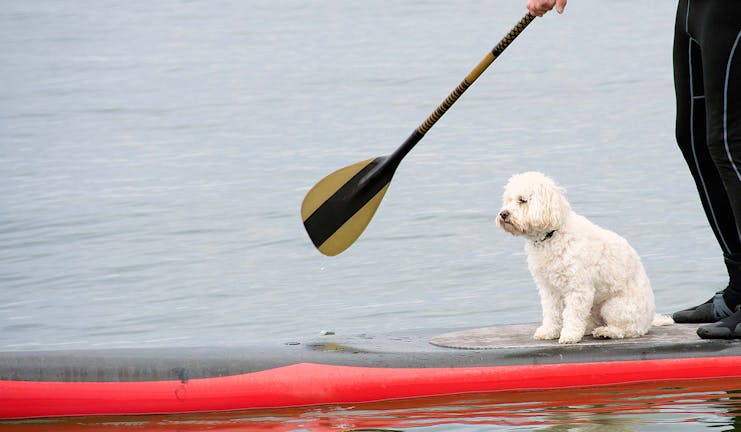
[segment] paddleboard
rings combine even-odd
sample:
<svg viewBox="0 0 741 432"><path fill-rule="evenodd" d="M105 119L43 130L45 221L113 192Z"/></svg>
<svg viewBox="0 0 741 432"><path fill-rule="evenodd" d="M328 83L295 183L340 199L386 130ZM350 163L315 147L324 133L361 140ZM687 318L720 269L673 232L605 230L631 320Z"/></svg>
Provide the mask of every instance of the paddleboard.
<svg viewBox="0 0 741 432"><path fill-rule="evenodd" d="M620 340L599 340L588 337L575 345L563 345L553 341L536 341L532 339L536 324L521 324L457 330L420 330L377 335L327 335L308 340L263 341L238 346L6 352L0 352L0 419L73 416L169 414L357 403L469 393L577 388L663 381L741 377L741 341L703 340L695 335L696 325L676 325L654 328L643 338Z"/></svg>

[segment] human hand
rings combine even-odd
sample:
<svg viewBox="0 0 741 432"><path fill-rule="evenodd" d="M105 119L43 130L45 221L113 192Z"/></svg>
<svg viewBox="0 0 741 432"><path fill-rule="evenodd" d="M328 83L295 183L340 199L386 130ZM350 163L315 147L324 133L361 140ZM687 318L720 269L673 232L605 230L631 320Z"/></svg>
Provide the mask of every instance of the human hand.
<svg viewBox="0 0 741 432"><path fill-rule="evenodd" d="M542 16L549 11L555 7L558 13L563 13L567 0L528 0L526 6L529 11L531 15L538 16Z"/></svg>

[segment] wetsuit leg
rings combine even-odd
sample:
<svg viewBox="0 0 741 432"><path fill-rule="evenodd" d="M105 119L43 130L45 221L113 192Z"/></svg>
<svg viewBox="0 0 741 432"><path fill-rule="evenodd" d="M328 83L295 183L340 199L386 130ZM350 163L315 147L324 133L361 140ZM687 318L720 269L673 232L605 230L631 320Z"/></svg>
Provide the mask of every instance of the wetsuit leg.
<svg viewBox="0 0 741 432"><path fill-rule="evenodd" d="M729 284L722 294L697 307L676 313L674 318L679 322L712 322L732 312L741 301L741 204L741 83L741 16L741 2L730 2L719 0L680 0L675 25L674 56L674 73L677 109L676 133L677 141L697 187L706 216L724 255L729 274Z"/></svg>
<svg viewBox="0 0 741 432"><path fill-rule="evenodd" d="M711 311L717 323L697 329L700 337L741 337L741 46L741 2L730 2L719 0L680 0L675 29L674 65L677 102L677 141L689 166L698 189L707 218L723 252L729 275L729 284L722 294L715 297L712 302L699 306L691 314L700 315Z"/></svg>
<svg viewBox="0 0 741 432"><path fill-rule="evenodd" d="M692 28L693 19L690 15L690 34L697 34L701 52L706 105L707 145L714 163L717 169L730 206L729 214L733 219L732 223L721 227L721 232L724 238L728 238L727 254L732 255L741 254L741 45L741 2L735 1L731 2L720 0L692 0L699 3L697 20L699 24L697 29Z"/></svg>
<svg viewBox="0 0 741 432"><path fill-rule="evenodd" d="M676 21L674 48L674 76L677 108L676 129L677 142L695 181L707 218L724 254L729 255L741 254L741 232L738 225L741 220L741 176L737 176L734 167L741 169L741 47L734 49L741 27L741 2L729 2L721 0L680 0Z"/></svg>

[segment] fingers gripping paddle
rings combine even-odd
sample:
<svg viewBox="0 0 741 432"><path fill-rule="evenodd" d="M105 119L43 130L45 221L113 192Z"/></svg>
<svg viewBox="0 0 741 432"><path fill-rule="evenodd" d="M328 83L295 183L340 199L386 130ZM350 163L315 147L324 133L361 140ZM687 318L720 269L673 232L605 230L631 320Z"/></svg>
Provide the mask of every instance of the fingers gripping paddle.
<svg viewBox="0 0 741 432"><path fill-rule="evenodd" d="M469 87L525 28L535 17L528 13L480 62L437 108L403 143L396 151L390 155L366 160L343 168L330 174L316 184L307 194L302 204L301 213L304 225L314 245L325 255L334 256L345 250L358 238L370 221L379 205L400 162Z"/></svg>

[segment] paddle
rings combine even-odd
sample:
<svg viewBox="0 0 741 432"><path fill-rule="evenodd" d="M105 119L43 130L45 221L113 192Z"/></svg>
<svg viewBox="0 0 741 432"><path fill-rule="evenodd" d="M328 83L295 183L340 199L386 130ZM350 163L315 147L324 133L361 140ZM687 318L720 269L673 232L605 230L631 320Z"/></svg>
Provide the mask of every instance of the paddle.
<svg viewBox="0 0 741 432"><path fill-rule="evenodd" d="M413 148L469 87L526 27L535 17L527 13L515 26L479 63L456 88L418 128L414 130L398 149L390 155L370 159L345 167L330 174L317 183L307 194L302 203L301 213L305 228L314 245L325 255L334 256L348 248L361 234L373 216L388 188L391 180L402 159Z"/></svg>

